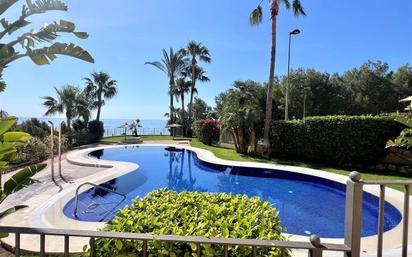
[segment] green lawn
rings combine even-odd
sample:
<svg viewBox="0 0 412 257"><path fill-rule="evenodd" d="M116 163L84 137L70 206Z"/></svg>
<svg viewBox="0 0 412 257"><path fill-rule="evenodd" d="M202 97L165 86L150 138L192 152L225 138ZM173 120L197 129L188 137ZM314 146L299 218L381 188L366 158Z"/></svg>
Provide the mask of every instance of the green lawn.
<svg viewBox="0 0 412 257"><path fill-rule="evenodd" d="M248 161L266 163L270 163L288 165L304 167L312 168L326 171L347 176L351 171L355 170L354 168L348 169L319 164L304 163L302 162L284 160L272 158L268 159L257 156L254 156L238 154L235 150L219 147L212 146L208 146L202 143L197 139L192 139L191 144L192 146L208 150L214 153L218 157L222 159L232 160L239 161ZM378 171L356 170L362 173L362 178L366 180L399 180L412 179L412 177L402 174L394 172L388 171ZM390 186L398 190L403 190L403 186Z"/></svg>
<svg viewBox="0 0 412 257"><path fill-rule="evenodd" d="M226 148L206 145L200 142L196 137L190 140L192 146L208 150L215 154L218 157L222 159L238 161L244 161L266 163L270 163L288 165L312 168L326 171L347 176L351 171L355 170L354 168L346 169L347 168L329 166L327 165L308 163L278 159L274 158L267 159L259 156L243 155L236 152L235 150ZM356 170L362 173L363 180L399 180L412 179L412 177L399 173L387 171ZM140 136L144 141L157 140L155 141L164 140L172 140L172 136ZM101 139L104 142L121 142L124 138L124 136L118 136L116 137L110 137ZM403 190L403 186L391 186L398 190Z"/></svg>

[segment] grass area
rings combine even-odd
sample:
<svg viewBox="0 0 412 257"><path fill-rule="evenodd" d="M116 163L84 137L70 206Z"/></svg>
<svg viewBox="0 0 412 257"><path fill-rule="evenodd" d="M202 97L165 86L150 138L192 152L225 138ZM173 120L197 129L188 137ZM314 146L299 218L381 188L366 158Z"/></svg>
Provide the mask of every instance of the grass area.
<svg viewBox="0 0 412 257"><path fill-rule="evenodd" d="M268 163L279 164L303 167L312 168L347 176L352 171L356 169L350 168L335 167L327 165L307 163L273 158L268 159L258 156L238 154L234 149L232 149L214 146L209 146L202 143L196 138L190 139L192 146L211 151L216 156L219 158L228 160L253 162ZM396 172L386 171L356 170L362 173L363 180L399 180L412 179L412 176ZM173 140L172 136L140 136L145 141ZM114 137L102 138L102 142L121 142L124 138L124 136L118 136ZM392 188L403 191L403 186L392 186Z"/></svg>
<svg viewBox="0 0 412 257"><path fill-rule="evenodd" d="M257 156L243 155L236 152L235 150L221 147L211 146L206 145L202 143L197 139L192 139L191 144L192 146L208 150L214 153L218 157L222 159L232 160L237 161L248 161L253 162L268 163L288 165L295 166L304 167L322 170L329 172L338 174L348 176L350 172L354 170L354 168L347 169L340 167L336 167L320 164L313 164L294 161L283 160L279 159L273 158L268 159ZM401 180L412 179L412 176L398 173L399 172L383 171L357 170L362 174L362 178L366 180ZM393 188L398 190L403 191L403 186L390 186Z"/></svg>

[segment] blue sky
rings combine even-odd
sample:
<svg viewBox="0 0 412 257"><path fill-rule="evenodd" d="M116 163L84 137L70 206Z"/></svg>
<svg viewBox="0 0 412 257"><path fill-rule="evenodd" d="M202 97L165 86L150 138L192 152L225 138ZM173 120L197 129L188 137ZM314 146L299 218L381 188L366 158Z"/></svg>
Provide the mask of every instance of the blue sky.
<svg viewBox="0 0 412 257"><path fill-rule="evenodd" d="M65 1L69 6L69 12L51 12L32 18L34 28L55 20L63 19L76 22L78 30L89 32L90 36L88 40L79 40L71 36L60 36L59 41L73 42L85 48L94 56L96 63L91 64L66 57L59 57L52 65L37 67L28 58L14 62L4 71L4 77L8 84L7 90L0 95L0 108L14 115L41 117L45 111L41 104L41 96L54 94L53 87L59 87L68 83L83 86L82 78L94 71L108 71L119 83L119 95L104 106L102 118L122 118L163 119L163 115L168 109L167 79L163 73L151 66L143 65L147 61L160 60L162 48L183 48L190 39L201 41L211 50L213 62L204 66L212 82L198 85L199 96L212 105L217 94L231 87L232 81L251 79L262 82L267 81L269 64L270 40L270 23L267 11L269 5L264 0L265 15L263 25L251 28L248 23L249 12L257 6L258 0L210 0L206 1L188 0L132 0L112 1L88 0L84 1ZM307 13L306 17L296 17L282 8L278 21L278 40L276 68L276 75L286 74L287 66L287 32L298 27L303 33L293 39L292 67L315 68L322 71L340 72L353 67L357 67L369 59L387 61L393 70L406 63L412 63L412 0L380 0L310 1L302 0ZM15 17L21 9L17 6L8 12L7 17Z"/></svg>

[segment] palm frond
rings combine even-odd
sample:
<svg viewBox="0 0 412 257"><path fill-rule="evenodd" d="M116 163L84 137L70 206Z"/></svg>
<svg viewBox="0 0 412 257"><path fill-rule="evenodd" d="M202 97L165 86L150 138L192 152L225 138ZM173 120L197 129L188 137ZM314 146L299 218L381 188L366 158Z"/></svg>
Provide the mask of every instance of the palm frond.
<svg viewBox="0 0 412 257"><path fill-rule="evenodd" d="M293 0L292 7L293 7L294 15L297 16L301 15L306 16L305 10L304 9L302 5L300 0Z"/></svg>
<svg viewBox="0 0 412 257"><path fill-rule="evenodd" d="M289 0L280 0L280 3L283 3L285 5L286 9L290 9L291 5Z"/></svg>
<svg viewBox="0 0 412 257"><path fill-rule="evenodd" d="M249 18L249 22L251 26L255 26L259 25L262 21L263 20L263 16L262 7L259 5L257 8L252 11Z"/></svg>
<svg viewBox="0 0 412 257"><path fill-rule="evenodd" d="M165 66L163 66L165 65L157 61L154 62L146 62L145 65L150 65L154 66L162 71L167 74L168 73Z"/></svg>

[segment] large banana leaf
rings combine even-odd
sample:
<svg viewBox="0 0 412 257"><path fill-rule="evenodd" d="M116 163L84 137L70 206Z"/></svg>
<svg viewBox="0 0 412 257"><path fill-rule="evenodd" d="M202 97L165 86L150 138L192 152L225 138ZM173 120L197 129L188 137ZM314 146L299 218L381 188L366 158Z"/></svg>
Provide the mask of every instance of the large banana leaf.
<svg viewBox="0 0 412 257"><path fill-rule="evenodd" d="M64 20L60 20L58 23L56 22L43 26L39 31L30 32L26 33L19 37L19 41L23 47L28 48L32 48L35 46L35 42L50 42L54 40L58 37L57 33L61 32L72 33L77 37L83 39L88 39L88 33L84 32L79 32L75 31L76 25L72 22Z"/></svg>
<svg viewBox="0 0 412 257"><path fill-rule="evenodd" d="M0 136L2 135L12 127L17 122L17 118L15 117L7 117L9 118L1 119L0 122Z"/></svg>
<svg viewBox="0 0 412 257"><path fill-rule="evenodd" d="M31 178L34 175L42 170L46 167L46 164L40 163L42 164L38 164L27 167L20 171L14 175L7 181L5 182L3 191L4 193L4 197L6 197L11 194L16 192L19 190L36 182L36 181Z"/></svg>
<svg viewBox="0 0 412 257"><path fill-rule="evenodd" d="M48 64L56 58L56 55L65 55L80 59L87 62L94 63L93 57L85 50L80 47L75 45L71 43L70 44L62 43L55 43L49 47L39 48L41 49L30 50L30 48L27 52L27 54L35 64L39 65L43 65Z"/></svg>
<svg viewBox="0 0 412 257"><path fill-rule="evenodd" d="M28 134L23 132L6 132L16 123L17 119L16 117L8 117L0 120L0 171L4 169L9 161L13 158L16 152L16 147L23 144L32 137Z"/></svg>

